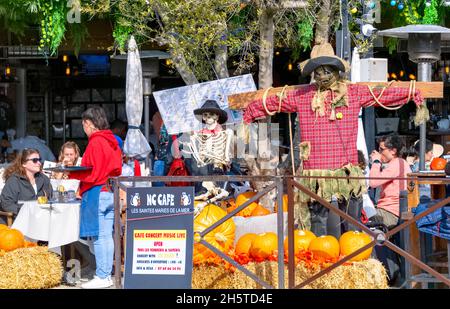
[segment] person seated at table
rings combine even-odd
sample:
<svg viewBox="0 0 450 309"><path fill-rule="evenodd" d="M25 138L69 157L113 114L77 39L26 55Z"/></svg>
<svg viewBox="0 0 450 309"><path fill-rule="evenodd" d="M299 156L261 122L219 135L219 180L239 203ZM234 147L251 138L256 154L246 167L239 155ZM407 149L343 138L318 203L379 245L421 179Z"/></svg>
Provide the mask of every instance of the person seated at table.
<svg viewBox="0 0 450 309"><path fill-rule="evenodd" d="M428 170L430 169L430 165L433 158L438 158L443 154L444 150L443 146L439 144L436 144L426 138L425 145L425 169ZM420 140L416 140L409 150L408 155L406 159L410 165L412 172L419 172L419 168L420 160L419 156L420 152Z"/></svg>
<svg viewBox="0 0 450 309"><path fill-rule="evenodd" d="M85 171L70 172L70 178L80 179L80 192L82 199L80 213L80 237L84 238L93 237L94 250L96 263L96 274L92 280L81 285L82 288L106 288L113 285L111 277L113 264L114 248L113 233L114 211L113 195L106 187L107 180L111 177L120 176L122 171L122 154L117 141L110 129L106 114L102 107L95 106L88 109L82 113L82 123L83 129L88 138L88 144L82 160L82 166L93 168Z"/></svg>
<svg viewBox="0 0 450 309"><path fill-rule="evenodd" d="M29 136L22 137L11 141L3 140L1 146L10 148L14 150L20 151L24 149L30 148L38 150L42 158L42 162L47 161L55 161L55 156L47 145L45 141L36 136L27 135Z"/></svg>
<svg viewBox="0 0 450 309"><path fill-rule="evenodd" d="M77 144L72 141L68 141L62 145L60 151L58 159L58 163L62 165L67 167L74 166L79 166L81 163L80 150ZM59 172L53 172L50 178L57 179L68 179L68 174Z"/></svg>
<svg viewBox="0 0 450 309"><path fill-rule="evenodd" d="M22 205L18 201L24 201L37 200L38 197L45 196L51 199L52 191L52 187L49 178L42 173L42 160L38 150L34 149L25 149L18 153L15 159L5 170L3 174L5 184L0 196L0 210L13 213L14 217L17 215ZM0 216L0 223L4 223Z"/></svg>
<svg viewBox="0 0 450 309"><path fill-rule="evenodd" d="M402 157L405 150L398 135L388 135L378 138L379 147L379 151L374 150L371 154L372 165L369 174L369 178L378 177L388 179L369 179L369 186L373 188L381 187L380 194L376 207L376 214L371 219L372 221L383 224L390 230L398 224L400 212L400 191L407 189L407 180L398 180L395 178L406 178L411 171L409 164Z"/></svg>
<svg viewBox="0 0 450 309"><path fill-rule="evenodd" d="M127 134L128 128L128 123L125 122L119 119L116 119L111 123L110 128L112 132L115 136L118 136L123 142L125 139Z"/></svg>

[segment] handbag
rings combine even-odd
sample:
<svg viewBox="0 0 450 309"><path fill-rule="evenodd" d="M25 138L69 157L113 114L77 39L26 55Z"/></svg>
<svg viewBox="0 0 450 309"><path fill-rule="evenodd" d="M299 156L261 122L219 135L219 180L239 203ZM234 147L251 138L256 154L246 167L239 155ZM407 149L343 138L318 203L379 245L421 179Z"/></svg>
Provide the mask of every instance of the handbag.
<svg viewBox="0 0 450 309"><path fill-rule="evenodd" d="M170 166L167 176L189 176L189 174L184 161L182 158L174 158ZM179 186L191 186L191 182L168 182L167 185L172 187Z"/></svg>

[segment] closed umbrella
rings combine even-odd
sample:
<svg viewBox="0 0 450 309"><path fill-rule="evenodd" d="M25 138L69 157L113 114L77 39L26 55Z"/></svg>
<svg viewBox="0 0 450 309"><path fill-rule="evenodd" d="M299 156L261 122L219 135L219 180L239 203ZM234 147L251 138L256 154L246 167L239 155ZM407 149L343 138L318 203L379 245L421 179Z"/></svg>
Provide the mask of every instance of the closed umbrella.
<svg viewBox="0 0 450 309"><path fill-rule="evenodd" d="M369 160L367 148L364 131L362 119L362 109L360 109L358 123L357 147L357 149L362 151L367 162ZM360 55L358 50L356 46L353 51L351 65L351 81L355 83L360 81L360 70L361 68Z"/></svg>
<svg viewBox="0 0 450 309"><path fill-rule="evenodd" d="M143 108L142 69L139 52L136 42L132 35L128 43L128 51L126 73L126 111L128 122L128 130L124 145L124 153L130 157L139 157L143 158L148 156L151 151L150 145L140 130L139 127L141 123Z"/></svg>

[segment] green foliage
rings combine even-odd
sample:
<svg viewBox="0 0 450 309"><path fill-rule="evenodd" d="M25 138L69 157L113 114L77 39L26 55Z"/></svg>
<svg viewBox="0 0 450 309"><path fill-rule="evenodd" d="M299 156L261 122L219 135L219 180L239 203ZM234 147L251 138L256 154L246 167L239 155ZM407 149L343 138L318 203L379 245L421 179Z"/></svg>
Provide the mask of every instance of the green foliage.
<svg viewBox="0 0 450 309"><path fill-rule="evenodd" d="M438 6L436 0L431 0L431 4L429 7L425 7L424 11L423 22L425 24L437 24L439 21L439 17L437 8Z"/></svg>
<svg viewBox="0 0 450 309"><path fill-rule="evenodd" d="M25 30L30 22L36 22L37 18L35 16L38 10L39 0L22 0L6 1L2 0L4 1L0 1L0 20L2 20L5 28L20 37L24 35Z"/></svg>
<svg viewBox="0 0 450 309"><path fill-rule="evenodd" d="M132 33L133 33L133 28L130 26L126 26L119 23L117 23L113 31L113 36L117 44L120 51L125 52L126 45L127 41Z"/></svg>
<svg viewBox="0 0 450 309"><path fill-rule="evenodd" d="M67 30L72 41L74 49L74 53L77 57L83 43L88 35L89 35L88 30L85 23L81 22L82 23L69 23L68 26Z"/></svg>
<svg viewBox="0 0 450 309"><path fill-rule="evenodd" d="M311 47L311 43L313 39L314 33L313 29L314 29L312 21L308 18L298 23L298 40L299 44L303 51L307 50Z"/></svg>
<svg viewBox="0 0 450 309"><path fill-rule="evenodd" d="M38 11L41 16L41 34L39 47L43 50L45 46L49 48L51 56L55 54L64 37L66 29L66 13L67 15L66 1L60 0L41 0L40 5Z"/></svg>
<svg viewBox="0 0 450 309"><path fill-rule="evenodd" d="M391 54L395 51L397 50L398 39L396 38L388 38L386 41L386 47L388 48L389 54Z"/></svg>

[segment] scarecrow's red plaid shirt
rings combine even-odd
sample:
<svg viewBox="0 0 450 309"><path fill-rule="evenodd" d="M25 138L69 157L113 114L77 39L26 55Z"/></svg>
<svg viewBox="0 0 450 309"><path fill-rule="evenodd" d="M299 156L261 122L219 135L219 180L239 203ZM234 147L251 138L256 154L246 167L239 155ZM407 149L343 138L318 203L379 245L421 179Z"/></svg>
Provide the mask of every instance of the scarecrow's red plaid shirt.
<svg viewBox="0 0 450 309"><path fill-rule="evenodd" d="M316 92L316 86L313 84L288 92L282 103L281 111L289 113L298 112L300 128L300 141L308 141L312 144L309 160L303 162L303 169L337 169L349 163L358 164L357 147L358 116L361 107L373 106L374 99L366 85L348 84L348 107L336 107L336 113L340 112L344 115L342 119L333 121L329 120L331 110L329 110L331 95L329 90L325 102L326 109L325 116L321 117L315 115L311 108L311 102ZM390 106L407 103L409 88L389 88L384 91L380 101L383 105ZM250 103L244 113L244 122L249 123L256 118L267 116L261 98ZM266 104L269 111L278 111L279 98L274 95L266 98ZM416 90L412 99L418 105L422 104L423 100L418 90ZM380 90L375 88L374 93L378 98Z"/></svg>

